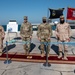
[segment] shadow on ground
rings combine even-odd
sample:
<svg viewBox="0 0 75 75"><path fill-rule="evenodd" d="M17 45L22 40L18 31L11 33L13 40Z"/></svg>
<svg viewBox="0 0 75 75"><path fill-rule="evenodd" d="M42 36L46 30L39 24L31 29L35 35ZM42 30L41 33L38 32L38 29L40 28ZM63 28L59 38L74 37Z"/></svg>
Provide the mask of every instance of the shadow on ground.
<svg viewBox="0 0 75 75"><path fill-rule="evenodd" d="M51 48L58 56L59 53L58 48L59 50L58 46L53 44L51 47ZM40 46L39 44L39 47L38 47L41 52ZM46 53L46 46L44 46L45 50Z"/></svg>
<svg viewBox="0 0 75 75"><path fill-rule="evenodd" d="M54 52L58 55L59 53L58 48L59 50L58 46L53 44L51 47Z"/></svg>
<svg viewBox="0 0 75 75"><path fill-rule="evenodd" d="M17 46L14 44L10 45L8 45L7 48L9 50L6 50L6 46L3 50L3 54L4 53L14 48L15 47Z"/></svg>
<svg viewBox="0 0 75 75"><path fill-rule="evenodd" d="M30 48L31 48L29 52L33 52L31 51L37 46L33 43L31 43Z"/></svg>

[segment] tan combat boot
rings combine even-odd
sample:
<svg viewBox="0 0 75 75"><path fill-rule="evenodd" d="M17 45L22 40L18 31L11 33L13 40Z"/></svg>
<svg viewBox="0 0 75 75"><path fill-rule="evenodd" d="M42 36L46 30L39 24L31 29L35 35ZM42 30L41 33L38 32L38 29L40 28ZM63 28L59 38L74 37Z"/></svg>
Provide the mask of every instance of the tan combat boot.
<svg viewBox="0 0 75 75"><path fill-rule="evenodd" d="M60 59L62 56L62 52L59 52L59 54L58 58Z"/></svg>
<svg viewBox="0 0 75 75"><path fill-rule="evenodd" d="M67 60L68 60L67 55L67 51L64 51L64 58L62 59Z"/></svg>
<svg viewBox="0 0 75 75"><path fill-rule="evenodd" d="M45 55L43 51L41 54L41 57L44 57Z"/></svg>
<svg viewBox="0 0 75 75"><path fill-rule="evenodd" d="M27 59L28 57L29 59L33 57L29 55L29 50L26 50Z"/></svg>
<svg viewBox="0 0 75 75"><path fill-rule="evenodd" d="M48 58L50 56L48 53Z"/></svg>
<svg viewBox="0 0 75 75"><path fill-rule="evenodd" d="M33 59L31 58L33 57L28 55L27 58L29 59Z"/></svg>

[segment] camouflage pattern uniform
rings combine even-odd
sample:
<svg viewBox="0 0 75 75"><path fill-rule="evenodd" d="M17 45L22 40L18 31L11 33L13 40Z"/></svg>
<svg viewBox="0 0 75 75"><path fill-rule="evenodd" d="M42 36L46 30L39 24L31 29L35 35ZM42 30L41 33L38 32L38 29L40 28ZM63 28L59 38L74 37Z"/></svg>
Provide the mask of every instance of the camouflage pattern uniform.
<svg viewBox="0 0 75 75"><path fill-rule="evenodd" d="M4 28L0 25L0 55L2 55L3 45L3 40L5 36Z"/></svg>
<svg viewBox="0 0 75 75"><path fill-rule="evenodd" d="M39 39L40 37L40 42L50 42L50 38L52 35L52 30L50 24L46 22L47 23L41 23L38 27L37 35ZM40 45L42 55L41 55L43 58L44 54L44 45L45 44L41 43L41 47ZM49 56L50 46L50 45L48 45L48 54ZM46 17L43 17L42 20L46 20Z"/></svg>
<svg viewBox="0 0 75 75"><path fill-rule="evenodd" d="M32 27L31 23L27 22L23 22L20 29L20 34L23 41L29 41L27 42L29 43L25 44L24 45L25 54L29 54L30 46L31 37L33 32L32 31ZM24 16L24 20L27 20L28 19L27 16Z"/></svg>
<svg viewBox="0 0 75 75"><path fill-rule="evenodd" d="M71 33L71 29L69 24L65 22L62 24L58 23L56 29L56 37L57 37L59 42L69 42L70 41ZM64 59L67 60L67 56L68 46L66 45L64 45ZM62 56L62 46L63 45L59 44L59 54L58 58L61 58ZM59 17L64 19L64 16L61 16Z"/></svg>

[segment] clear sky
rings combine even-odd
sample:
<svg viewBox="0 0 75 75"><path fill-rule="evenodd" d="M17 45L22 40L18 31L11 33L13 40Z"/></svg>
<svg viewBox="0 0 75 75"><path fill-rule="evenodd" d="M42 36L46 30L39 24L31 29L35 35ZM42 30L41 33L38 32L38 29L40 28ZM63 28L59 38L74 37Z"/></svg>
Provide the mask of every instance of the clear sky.
<svg viewBox="0 0 75 75"><path fill-rule="evenodd" d="M43 16L46 16L47 18L48 12L48 8L58 9L59 8L65 8L64 14L66 18L66 14L67 10L66 12L68 6L71 7L75 8L75 0L0 0L0 24L6 24L10 21L8 20L15 20L19 23L17 24L21 24L23 21L23 16L26 16L24 15L28 16L29 22L34 23L40 23L42 19Z"/></svg>

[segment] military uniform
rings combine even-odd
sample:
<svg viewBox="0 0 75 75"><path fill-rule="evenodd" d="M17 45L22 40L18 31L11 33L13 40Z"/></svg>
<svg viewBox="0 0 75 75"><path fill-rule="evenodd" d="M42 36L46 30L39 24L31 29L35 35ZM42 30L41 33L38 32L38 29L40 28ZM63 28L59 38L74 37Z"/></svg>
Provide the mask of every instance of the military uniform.
<svg viewBox="0 0 75 75"><path fill-rule="evenodd" d="M41 23L38 27L37 35L39 39L40 37L40 42L45 42L50 42L50 37L52 36L52 32L50 24L46 23ZM42 43L41 44L40 49L41 47L42 58L44 55L44 44ZM50 45L48 45L48 55L50 50ZM43 17L43 19L46 19L46 17Z"/></svg>
<svg viewBox="0 0 75 75"><path fill-rule="evenodd" d="M56 36L59 42L69 42L70 41L71 33L71 29L69 24L65 22L63 24L59 24L61 23L57 24L56 31ZM64 45L64 59L66 59L67 61L67 56L68 46L66 45ZM63 45L59 44L59 54L58 58L61 58L62 56L62 46ZM64 18L64 16L60 16L60 18Z"/></svg>
<svg viewBox="0 0 75 75"><path fill-rule="evenodd" d="M25 54L29 54L30 46L31 37L30 39L31 35L32 37L33 30L32 32L32 27L31 23L27 22L25 22L27 23L23 22L20 29L20 34L23 41L27 41L26 45L25 43L24 46ZM24 16L24 19L27 19L27 16Z"/></svg>
<svg viewBox="0 0 75 75"><path fill-rule="evenodd" d="M0 55L2 55L3 45L3 40L5 36L4 28L1 26L0 27Z"/></svg>

